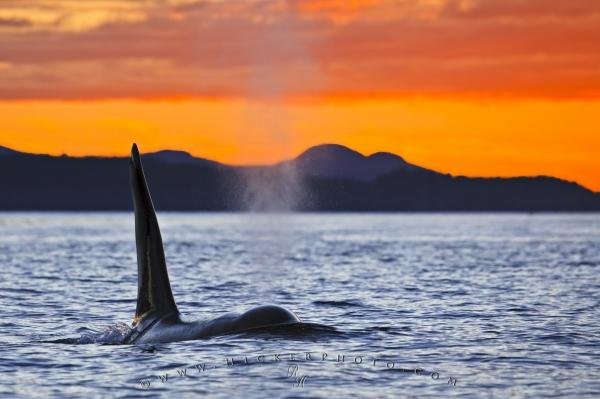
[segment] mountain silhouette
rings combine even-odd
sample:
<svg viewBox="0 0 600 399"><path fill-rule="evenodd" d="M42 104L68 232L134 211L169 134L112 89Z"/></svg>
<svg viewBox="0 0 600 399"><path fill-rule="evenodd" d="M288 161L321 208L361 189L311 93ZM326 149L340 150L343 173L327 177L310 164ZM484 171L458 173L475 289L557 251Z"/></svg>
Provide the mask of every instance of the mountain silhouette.
<svg viewBox="0 0 600 399"><path fill-rule="evenodd" d="M18 152L6 147L0 146L0 157L10 155L18 154Z"/></svg>
<svg viewBox="0 0 600 399"><path fill-rule="evenodd" d="M169 150L161 150L161 151L150 153L143 155L143 159L151 159L166 163L177 164L194 164L199 165L199 164L215 166L221 165L220 163L206 159L193 157L192 155L187 152L183 151Z"/></svg>
<svg viewBox="0 0 600 399"><path fill-rule="evenodd" d="M294 159L267 166L232 166L193 156L186 152L169 150L145 154L143 160L155 205L159 210L266 211L519 211L600 211L600 195L577 184L548 176L503 178L471 178L444 174L409 163L395 154L380 152L367 156L341 145L326 144L310 148ZM0 210L131 210L127 157L78 157L31 154L0 147Z"/></svg>
<svg viewBox="0 0 600 399"><path fill-rule="evenodd" d="M325 144L310 148L293 160L288 162L295 166L302 175L332 179L350 179L362 181L372 181L381 176L397 170L414 171L422 168L410 164L405 161L399 156L391 153L379 152L369 156L365 156L360 153L342 145L332 144Z"/></svg>

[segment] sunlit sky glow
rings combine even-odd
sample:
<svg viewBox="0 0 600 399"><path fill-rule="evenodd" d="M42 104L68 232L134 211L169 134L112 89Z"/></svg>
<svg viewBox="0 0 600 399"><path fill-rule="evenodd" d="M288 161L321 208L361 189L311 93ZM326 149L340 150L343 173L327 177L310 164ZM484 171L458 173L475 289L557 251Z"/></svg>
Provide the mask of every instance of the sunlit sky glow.
<svg viewBox="0 0 600 399"><path fill-rule="evenodd" d="M474 176L552 175L581 183L600 192L600 2L596 0L404 0L213 1L7 0L0 3L0 145L26 151L78 155L124 155L134 140L146 151L168 148L186 150L195 155L235 164L269 163L293 156L312 145L328 142L344 144L367 154L377 151L392 151L412 162L441 171Z"/></svg>

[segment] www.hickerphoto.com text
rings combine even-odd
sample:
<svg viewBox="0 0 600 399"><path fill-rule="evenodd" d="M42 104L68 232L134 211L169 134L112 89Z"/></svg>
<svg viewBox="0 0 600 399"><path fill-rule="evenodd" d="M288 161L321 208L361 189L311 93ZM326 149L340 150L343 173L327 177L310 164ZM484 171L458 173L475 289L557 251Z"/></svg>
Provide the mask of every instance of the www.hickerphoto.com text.
<svg viewBox="0 0 600 399"><path fill-rule="evenodd" d="M392 369L396 371L430 378L435 381L442 380L453 386L457 385L457 378L451 376L447 378L441 376L439 372L426 370L422 368L402 368L399 362L388 356L381 356L357 355L321 352L293 352L289 353L263 354L247 356L235 356L225 357L225 362L199 362L187 367L179 368L160 374L139 379L139 386L144 389L150 389L154 381L163 384L175 378L186 378L215 369L248 366L255 364L278 364L282 362L293 362L297 363L314 362L344 364L388 370ZM298 368L294 369L293 375L290 375L290 368L287 368L287 377L296 377ZM308 376L297 377L303 384Z"/></svg>

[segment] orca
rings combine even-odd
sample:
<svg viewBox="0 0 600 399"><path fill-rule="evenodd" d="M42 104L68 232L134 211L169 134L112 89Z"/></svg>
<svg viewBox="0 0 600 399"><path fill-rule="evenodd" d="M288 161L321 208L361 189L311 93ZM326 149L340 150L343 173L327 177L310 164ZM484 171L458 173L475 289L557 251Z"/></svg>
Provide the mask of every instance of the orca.
<svg viewBox="0 0 600 399"><path fill-rule="evenodd" d="M131 192L133 199L135 218L135 231L138 271L138 288L137 305L130 332L124 337L124 344L160 343L201 339L220 335L257 330L266 330L303 324L295 314L284 308L272 305L262 306L251 309L242 314L229 313L212 320L191 322L183 321L174 299L169 280L161 235L155 211L148 187L138 149L135 142L132 147L129 167Z"/></svg>

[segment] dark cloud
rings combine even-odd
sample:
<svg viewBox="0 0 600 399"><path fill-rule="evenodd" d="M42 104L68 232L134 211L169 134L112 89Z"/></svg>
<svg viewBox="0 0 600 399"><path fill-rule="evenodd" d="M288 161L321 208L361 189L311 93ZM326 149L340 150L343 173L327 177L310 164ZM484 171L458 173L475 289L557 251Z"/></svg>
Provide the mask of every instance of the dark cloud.
<svg viewBox="0 0 600 399"><path fill-rule="evenodd" d="M1 18L0 16L0 28L5 27L14 28L27 27L32 25L32 24L29 20L22 18Z"/></svg>

